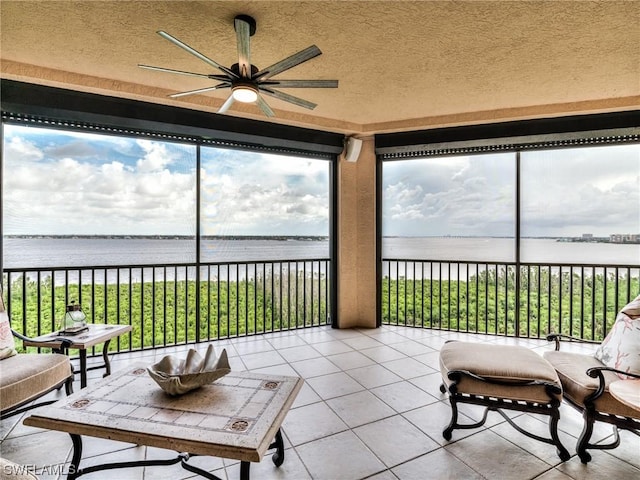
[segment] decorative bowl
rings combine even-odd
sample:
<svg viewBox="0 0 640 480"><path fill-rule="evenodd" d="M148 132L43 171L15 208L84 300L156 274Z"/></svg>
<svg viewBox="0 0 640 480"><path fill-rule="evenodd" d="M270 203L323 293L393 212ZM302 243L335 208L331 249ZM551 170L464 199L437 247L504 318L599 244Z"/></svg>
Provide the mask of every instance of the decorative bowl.
<svg viewBox="0 0 640 480"><path fill-rule="evenodd" d="M189 350L185 359L180 359L172 355L165 356L161 361L147 368L148 373L165 392L171 395L180 395L211 383L227 374L231 371L227 355L226 349L223 349L219 357L216 357L214 347L210 344L203 359L195 349Z"/></svg>

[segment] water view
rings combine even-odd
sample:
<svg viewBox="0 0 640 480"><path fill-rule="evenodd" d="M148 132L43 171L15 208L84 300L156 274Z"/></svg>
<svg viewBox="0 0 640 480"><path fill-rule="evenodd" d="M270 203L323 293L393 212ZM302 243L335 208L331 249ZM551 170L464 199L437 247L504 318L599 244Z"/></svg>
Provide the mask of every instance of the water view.
<svg viewBox="0 0 640 480"><path fill-rule="evenodd" d="M3 265L5 269L15 269L129 265L158 265L196 263L195 251L196 243L194 239L145 238L110 238L106 237L88 238L11 238L4 238L4 250ZM514 239L479 237L462 238L452 237L388 237L383 239L383 259L424 260L463 262L512 262L515 256ZM300 270L311 259L329 259L329 241L323 237L298 237L270 239L263 237L252 239L203 239L201 243L201 263L261 262L301 260ZM538 263L586 264L640 266L640 244L591 243L583 242L564 242L553 239L526 238L521 241L521 262ZM393 269L382 274L395 276ZM407 270L414 268L412 263Z"/></svg>

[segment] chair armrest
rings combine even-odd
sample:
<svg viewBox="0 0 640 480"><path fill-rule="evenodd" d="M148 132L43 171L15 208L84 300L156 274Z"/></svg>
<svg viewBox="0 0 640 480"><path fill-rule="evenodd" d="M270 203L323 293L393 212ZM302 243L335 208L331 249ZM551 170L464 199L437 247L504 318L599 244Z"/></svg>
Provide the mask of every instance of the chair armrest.
<svg viewBox="0 0 640 480"><path fill-rule="evenodd" d="M24 341L26 340L28 341L32 341L32 339L12 329L11 330L13 336Z"/></svg>
<svg viewBox="0 0 640 480"><path fill-rule="evenodd" d="M546 336L546 341L555 341L555 350L558 351L560 350L560 342L563 341L573 342L587 344L595 345L599 345L601 342L589 340L582 339L580 338L562 334L555 333L551 333Z"/></svg>
<svg viewBox="0 0 640 480"><path fill-rule="evenodd" d="M593 378L597 378L599 382L597 390L591 395L585 399L585 406L587 401L592 402L599 398L605 392L606 382L604 376L602 372L609 371L629 376L635 378L640 379L640 375L635 373L627 372L621 370L605 366L600 367L595 367L589 368L586 372L586 374Z"/></svg>
<svg viewBox="0 0 640 480"><path fill-rule="evenodd" d="M34 347L39 348L51 348L50 346L44 343L40 346L37 341L16 331L11 329L13 336L23 341L27 341L35 343ZM67 352L69 348L73 343L70 339L62 339L61 344L60 350L63 354Z"/></svg>

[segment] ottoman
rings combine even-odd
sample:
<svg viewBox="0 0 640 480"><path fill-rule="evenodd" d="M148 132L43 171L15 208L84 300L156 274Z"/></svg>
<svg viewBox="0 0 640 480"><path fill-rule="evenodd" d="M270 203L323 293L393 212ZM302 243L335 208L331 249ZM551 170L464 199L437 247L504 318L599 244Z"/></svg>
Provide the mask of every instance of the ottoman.
<svg viewBox="0 0 640 480"><path fill-rule="evenodd" d="M495 411L502 415L509 424L524 435L539 441L554 445L561 460L566 461L570 456L558 437L557 426L560 417L559 408L562 398L562 386L555 370L544 358L527 348L518 346L495 345L450 341L441 348L439 360L443 383L440 388L443 393L448 392L452 413L451 421L443 432L444 438L450 441L453 429L470 429L482 426L485 422L489 411ZM549 416L549 428L550 438L542 437L523 429L501 410L512 410ZM458 424L458 403L474 404L486 407L482 418L479 422L471 424Z"/></svg>

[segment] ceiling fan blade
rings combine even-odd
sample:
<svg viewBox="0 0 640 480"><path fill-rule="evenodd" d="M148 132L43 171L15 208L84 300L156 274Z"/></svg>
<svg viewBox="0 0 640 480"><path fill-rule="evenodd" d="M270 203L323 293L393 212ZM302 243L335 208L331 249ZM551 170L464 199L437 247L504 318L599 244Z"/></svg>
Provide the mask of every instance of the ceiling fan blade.
<svg viewBox="0 0 640 480"><path fill-rule="evenodd" d="M261 84L269 87L282 88L338 88L338 80L269 80L264 82L260 82Z"/></svg>
<svg viewBox="0 0 640 480"><path fill-rule="evenodd" d="M242 18L236 17L234 23L237 41L238 61L239 71L241 76L247 78L251 77L250 46L250 25L245 21Z"/></svg>
<svg viewBox="0 0 640 480"><path fill-rule="evenodd" d="M222 83L217 85L189 91L182 92L169 95L169 97L173 98L177 98L189 95L203 93L210 91L216 90L217 89L228 88L232 85L229 83Z"/></svg>
<svg viewBox="0 0 640 480"><path fill-rule="evenodd" d="M322 53L316 45L313 45L282 60L256 73L252 78L257 81L265 80L277 74L294 67L315 57Z"/></svg>
<svg viewBox="0 0 640 480"><path fill-rule="evenodd" d="M273 111L261 95L258 95L257 102L258 105L266 116L269 117L274 117L275 113Z"/></svg>
<svg viewBox="0 0 640 480"><path fill-rule="evenodd" d="M312 110L318 105L311 102L289 94L275 90L270 90L270 89L259 86L259 89L266 94L287 102Z"/></svg>
<svg viewBox="0 0 640 480"><path fill-rule="evenodd" d="M189 72L161 67L152 66L148 65L138 64L139 67L145 69L163 72L168 73L172 73L190 76L205 78L209 78L210 75L191 72Z"/></svg>
<svg viewBox="0 0 640 480"><path fill-rule="evenodd" d="M234 72L202 54L188 45L178 39L163 31L158 31L157 33L164 38L191 54L195 56L206 63L224 72L232 78L240 78Z"/></svg>
<svg viewBox="0 0 640 480"><path fill-rule="evenodd" d="M220 108L217 113L225 113L231 106L234 102L234 98L231 94Z"/></svg>

